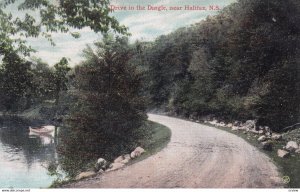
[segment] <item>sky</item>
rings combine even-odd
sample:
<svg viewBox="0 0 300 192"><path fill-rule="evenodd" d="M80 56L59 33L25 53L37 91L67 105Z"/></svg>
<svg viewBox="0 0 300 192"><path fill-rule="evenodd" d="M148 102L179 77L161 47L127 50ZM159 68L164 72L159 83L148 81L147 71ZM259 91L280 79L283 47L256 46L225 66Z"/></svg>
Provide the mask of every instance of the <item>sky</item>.
<svg viewBox="0 0 300 192"><path fill-rule="evenodd" d="M187 26L199 22L204 19L209 15L217 14L219 11L179 10L173 10L161 11L147 10L149 5L153 7L156 6L164 6L168 7L173 6L203 6L207 7L210 5L218 5L221 9L235 1L236 0L111 0L109 4L116 6L124 6L128 9L128 6L133 6L135 10L122 10L112 12L112 15L116 17L121 24L129 27L129 31L131 34L130 39L131 43L137 40L150 41L161 35L170 33L178 28ZM56 45L57 46L52 46L46 39L38 38L31 38L27 39L31 46L38 51L31 56L40 57L41 59L51 65L53 65L59 61L63 57L69 58L71 65L76 65L82 60L81 53L88 43L90 44L102 38L100 34L96 34L88 28L85 28L79 31L82 36L78 39L73 38L70 34L57 33L53 35L53 39ZM146 10L136 10L136 5L145 6Z"/></svg>

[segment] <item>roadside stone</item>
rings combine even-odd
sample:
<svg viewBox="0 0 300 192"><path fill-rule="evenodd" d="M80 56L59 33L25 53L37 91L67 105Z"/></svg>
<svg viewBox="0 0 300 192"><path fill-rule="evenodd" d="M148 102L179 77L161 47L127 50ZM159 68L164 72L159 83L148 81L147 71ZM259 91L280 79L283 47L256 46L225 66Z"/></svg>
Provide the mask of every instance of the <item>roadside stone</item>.
<svg viewBox="0 0 300 192"><path fill-rule="evenodd" d="M118 157L114 160L114 163L119 163L124 160L124 157L122 155Z"/></svg>
<svg viewBox="0 0 300 192"><path fill-rule="evenodd" d="M286 148L287 150L292 152L298 149L299 148L298 144L294 141L289 141L286 146Z"/></svg>
<svg viewBox="0 0 300 192"><path fill-rule="evenodd" d="M96 173L92 171L87 171L89 172L83 172L76 176L75 180L80 180L84 178L91 177L95 175L96 175Z"/></svg>
<svg viewBox="0 0 300 192"><path fill-rule="evenodd" d="M260 134L258 133L260 132L253 129L249 130L249 132L256 134Z"/></svg>
<svg viewBox="0 0 300 192"><path fill-rule="evenodd" d="M272 151L273 144L271 143L273 142L267 141L265 141L261 143L262 147L263 150Z"/></svg>
<svg viewBox="0 0 300 192"><path fill-rule="evenodd" d="M210 121L208 122L212 125L216 125L218 123L217 120L212 120L214 121Z"/></svg>
<svg viewBox="0 0 300 192"><path fill-rule="evenodd" d="M219 125L223 127L225 127L225 123L224 122L220 122L220 124Z"/></svg>
<svg viewBox="0 0 300 192"><path fill-rule="evenodd" d="M95 171L96 172L100 170L101 169L105 170L106 169L107 169L109 164L108 163L105 159L101 158L99 158L96 163L94 167Z"/></svg>
<svg viewBox="0 0 300 192"><path fill-rule="evenodd" d="M231 123L227 124L228 129L229 128L232 128L234 126L232 125L234 124Z"/></svg>
<svg viewBox="0 0 300 192"><path fill-rule="evenodd" d="M295 153L300 154L300 148L298 148L295 152Z"/></svg>
<svg viewBox="0 0 300 192"><path fill-rule="evenodd" d="M241 123L239 121L235 121L233 124L233 126L239 126Z"/></svg>
<svg viewBox="0 0 300 192"><path fill-rule="evenodd" d="M131 159L130 154L125 154L124 157L124 159L126 159L130 160Z"/></svg>
<svg viewBox="0 0 300 192"><path fill-rule="evenodd" d="M248 130L252 129L255 129L256 127L256 120L247 120L243 126L244 129L250 129Z"/></svg>
<svg viewBox="0 0 300 192"><path fill-rule="evenodd" d="M239 125L238 130L248 130L244 128L246 127L240 126Z"/></svg>
<svg viewBox="0 0 300 192"><path fill-rule="evenodd" d="M284 158L288 157L289 156L289 152L281 149L278 149L277 154L279 157Z"/></svg>
<svg viewBox="0 0 300 192"><path fill-rule="evenodd" d="M262 137L261 135L258 139L258 141L262 142L267 140L267 137L263 135Z"/></svg>
<svg viewBox="0 0 300 192"><path fill-rule="evenodd" d="M240 129L236 126L233 126L231 130L234 131L236 131Z"/></svg>
<svg viewBox="0 0 300 192"><path fill-rule="evenodd" d="M127 164L129 161L129 159L125 159L121 161L120 162L120 163Z"/></svg>
<svg viewBox="0 0 300 192"><path fill-rule="evenodd" d="M259 134L261 135L265 133L264 132L263 130L259 130L258 133Z"/></svg>
<svg viewBox="0 0 300 192"><path fill-rule="evenodd" d="M108 172L116 170L121 168L126 164L120 163L113 163L109 166L111 167L104 172Z"/></svg>
<svg viewBox="0 0 300 192"><path fill-rule="evenodd" d="M137 147L130 155L130 156L132 159L138 157L146 151L142 148L141 147Z"/></svg>
<svg viewBox="0 0 300 192"><path fill-rule="evenodd" d="M276 140L281 140L282 139L282 135L278 134L273 134L271 137L271 139Z"/></svg>

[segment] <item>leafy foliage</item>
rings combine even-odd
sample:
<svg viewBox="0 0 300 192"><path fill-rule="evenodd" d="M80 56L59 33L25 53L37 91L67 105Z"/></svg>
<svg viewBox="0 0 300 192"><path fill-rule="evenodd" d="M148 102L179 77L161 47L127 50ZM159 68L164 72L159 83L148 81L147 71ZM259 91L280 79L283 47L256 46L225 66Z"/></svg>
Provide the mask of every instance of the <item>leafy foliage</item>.
<svg viewBox="0 0 300 192"><path fill-rule="evenodd" d="M69 118L66 119L66 125L62 132L62 138L61 153L68 157L72 157L81 155L83 161L99 157L110 159L120 154L121 151L125 151L132 148L131 144L138 137L137 130L143 123L146 118L145 112L144 99L139 95L140 81L140 77L137 73L134 67L128 64L130 53L128 45L127 38L106 36L102 42L95 43L95 50L89 47L84 51L85 59L83 63L75 68L74 73L73 89L69 91L75 95L77 102L73 104Z"/></svg>
<svg viewBox="0 0 300 192"><path fill-rule="evenodd" d="M26 62L19 58L16 53L12 52L4 57L2 66L1 64L0 67L0 105L7 111L12 111L14 112L19 110L22 106L19 102L22 98L26 98L28 92L28 88L32 86L31 85L32 74L30 70L30 63Z"/></svg>
<svg viewBox="0 0 300 192"><path fill-rule="evenodd" d="M75 32L71 32L70 29L81 29L85 27L88 27L95 32L107 32L111 29L119 33L127 33L127 29L125 26L121 26L115 18L109 15L110 12L108 0L59 0L55 1L49 0L3 0L0 4L0 56L14 51L20 52L27 55L34 50L26 44L26 38L31 37L37 37L41 36L49 40L54 45L51 34L54 32L64 32L62 33L70 32L70 34L78 39L79 35ZM17 17L9 10L17 7L22 12L21 16Z"/></svg>

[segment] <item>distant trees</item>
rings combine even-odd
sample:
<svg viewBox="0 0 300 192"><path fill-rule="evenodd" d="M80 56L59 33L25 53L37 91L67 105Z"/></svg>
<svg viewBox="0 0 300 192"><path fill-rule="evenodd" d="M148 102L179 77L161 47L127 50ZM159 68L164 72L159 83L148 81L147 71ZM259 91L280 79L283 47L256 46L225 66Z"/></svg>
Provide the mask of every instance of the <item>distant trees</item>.
<svg viewBox="0 0 300 192"><path fill-rule="evenodd" d="M30 62L31 62L31 70L33 74L32 85L30 89L31 91L31 95L32 103L39 103L44 100L48 99L52 99L54 97L55 87L55 80L54 71L53 67L51 67L46 63L39 58L32 58Z"/></svg>
<svg viewBox="0 0 300 192"><path fill-rule="evenodd" d="M13 53L8 54L3 58L3 62L0 66L0 105L1 111L10 112L20 112L31 107L33 105L39 104L45 100L55 99L57 104L59 99L59 94L67 89L68 79L67 74L70 70L67 59L63 58L53 67L51 67L40 59L36 58L31 59L31 61L27 61L19 57L17 53L11 52Z"/></svg>
<svg viewBox="0 0 300 192"><path fill-rule="evenodd" d="M35 63L25 61L24 56L29 56L33 49L26 41L28 37L40 38L42 37L50 41L51 45L55 45L52 39L52 33L58 32L69 33L76 38L80 37L79 33L70 31L70 29L80 29L88 27L95 32L107 32L111 30L118 33L127 34L127 28L119 24L115 17L110 16L109 1L105 0L60 0L56 1L48 0L39 1L35 0L26 0L22 1L16 0L4 0L0 2L0 60L2 60L0 76L1 76L0 88L3 92L0 93L1 99L0 105L1 110L11 111L15 105L15 110L25 109L20 103L16 106L20 99L26 100L25 108L28 108L32 102L36 101L40 98L46 96L48 97L54 94L56 98L56 102L58 102L59 92L66 89L66 74L68 70L67 59L62 59L55 67L55 72L41 63L35 66ZM52 78L53 81L48 81L48 85L44 84L42 80L38 86L37 82L41 78L46 81ZM18 11L22 14L13 14Z"/></svg>
<svg viewBox="0 0 300 192"><path fill-rule="evenodd" d="M67 85L68 81L67 74L71 69L68 64L68 61L64 56L59 62L54 65L54 76L55 92L54 90L56 103L57 105L59 101L59 95L61 91L63 91L67 90Z"/></svg>
<svg viewBox="0 0 300 192"><path fill-rule="evenodd" d="M82 154L82 160L94 158L101 156L109 159L117 155L122 151L128 149L133 140L138 136L136 131L143 123L146 118L144 100L139 91L141 86L140 77L135 68L128 63L131 56L127 38L123 37L113 37L107 34L102 41L94 44L95 48L89 47L84 51L85 61L80 65L75 67L74 72L73 88L70 90L76 98L77 102L71 106L71 111L70 115L66 120L66 125L62 131L62 135L66 134L68 136L62 136L61 152L67 156L73 156L79 153Z"/></svg>
<svg viewBox="0 0 300 192"><path fill-rule="evenodd" d="M149 72L145 74L147 91L153 103L166 110L185 115L195 114L199 115L214 114L226 118L241 119L256 118L261 125L270 125L273 129L277 130L295 122L299 119L299 68L299 60L298 56L300 27L299 29L300 16L299 3L294 0L289 0L284 2L277 0L273 1L263 0L256 1L240 0L226 8L217 15L209 17L205 20L188 28L182 28L166 36L159 37L152 45L143 51L144 63Z"/></svg>

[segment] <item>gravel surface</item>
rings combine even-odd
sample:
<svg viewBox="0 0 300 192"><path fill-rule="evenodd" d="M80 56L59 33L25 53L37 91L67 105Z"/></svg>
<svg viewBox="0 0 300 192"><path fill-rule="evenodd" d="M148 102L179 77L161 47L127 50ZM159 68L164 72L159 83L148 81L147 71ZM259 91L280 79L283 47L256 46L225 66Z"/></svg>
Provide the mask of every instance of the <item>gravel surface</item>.
<svg viewBox="0 0 300 192"><path fill-rule="evenodd" d="M171 142L163 150L152 156L142 161L115 171L109 172L101 175L64 186L72 188L176 188L174 187L183 188L274 188L283 187L281 176L276 167L266 155L262 153L242 139L232 134L215 128L184 120L159 115L149 114L149 120L162 124L170 128L172 132Z"/></svg>

